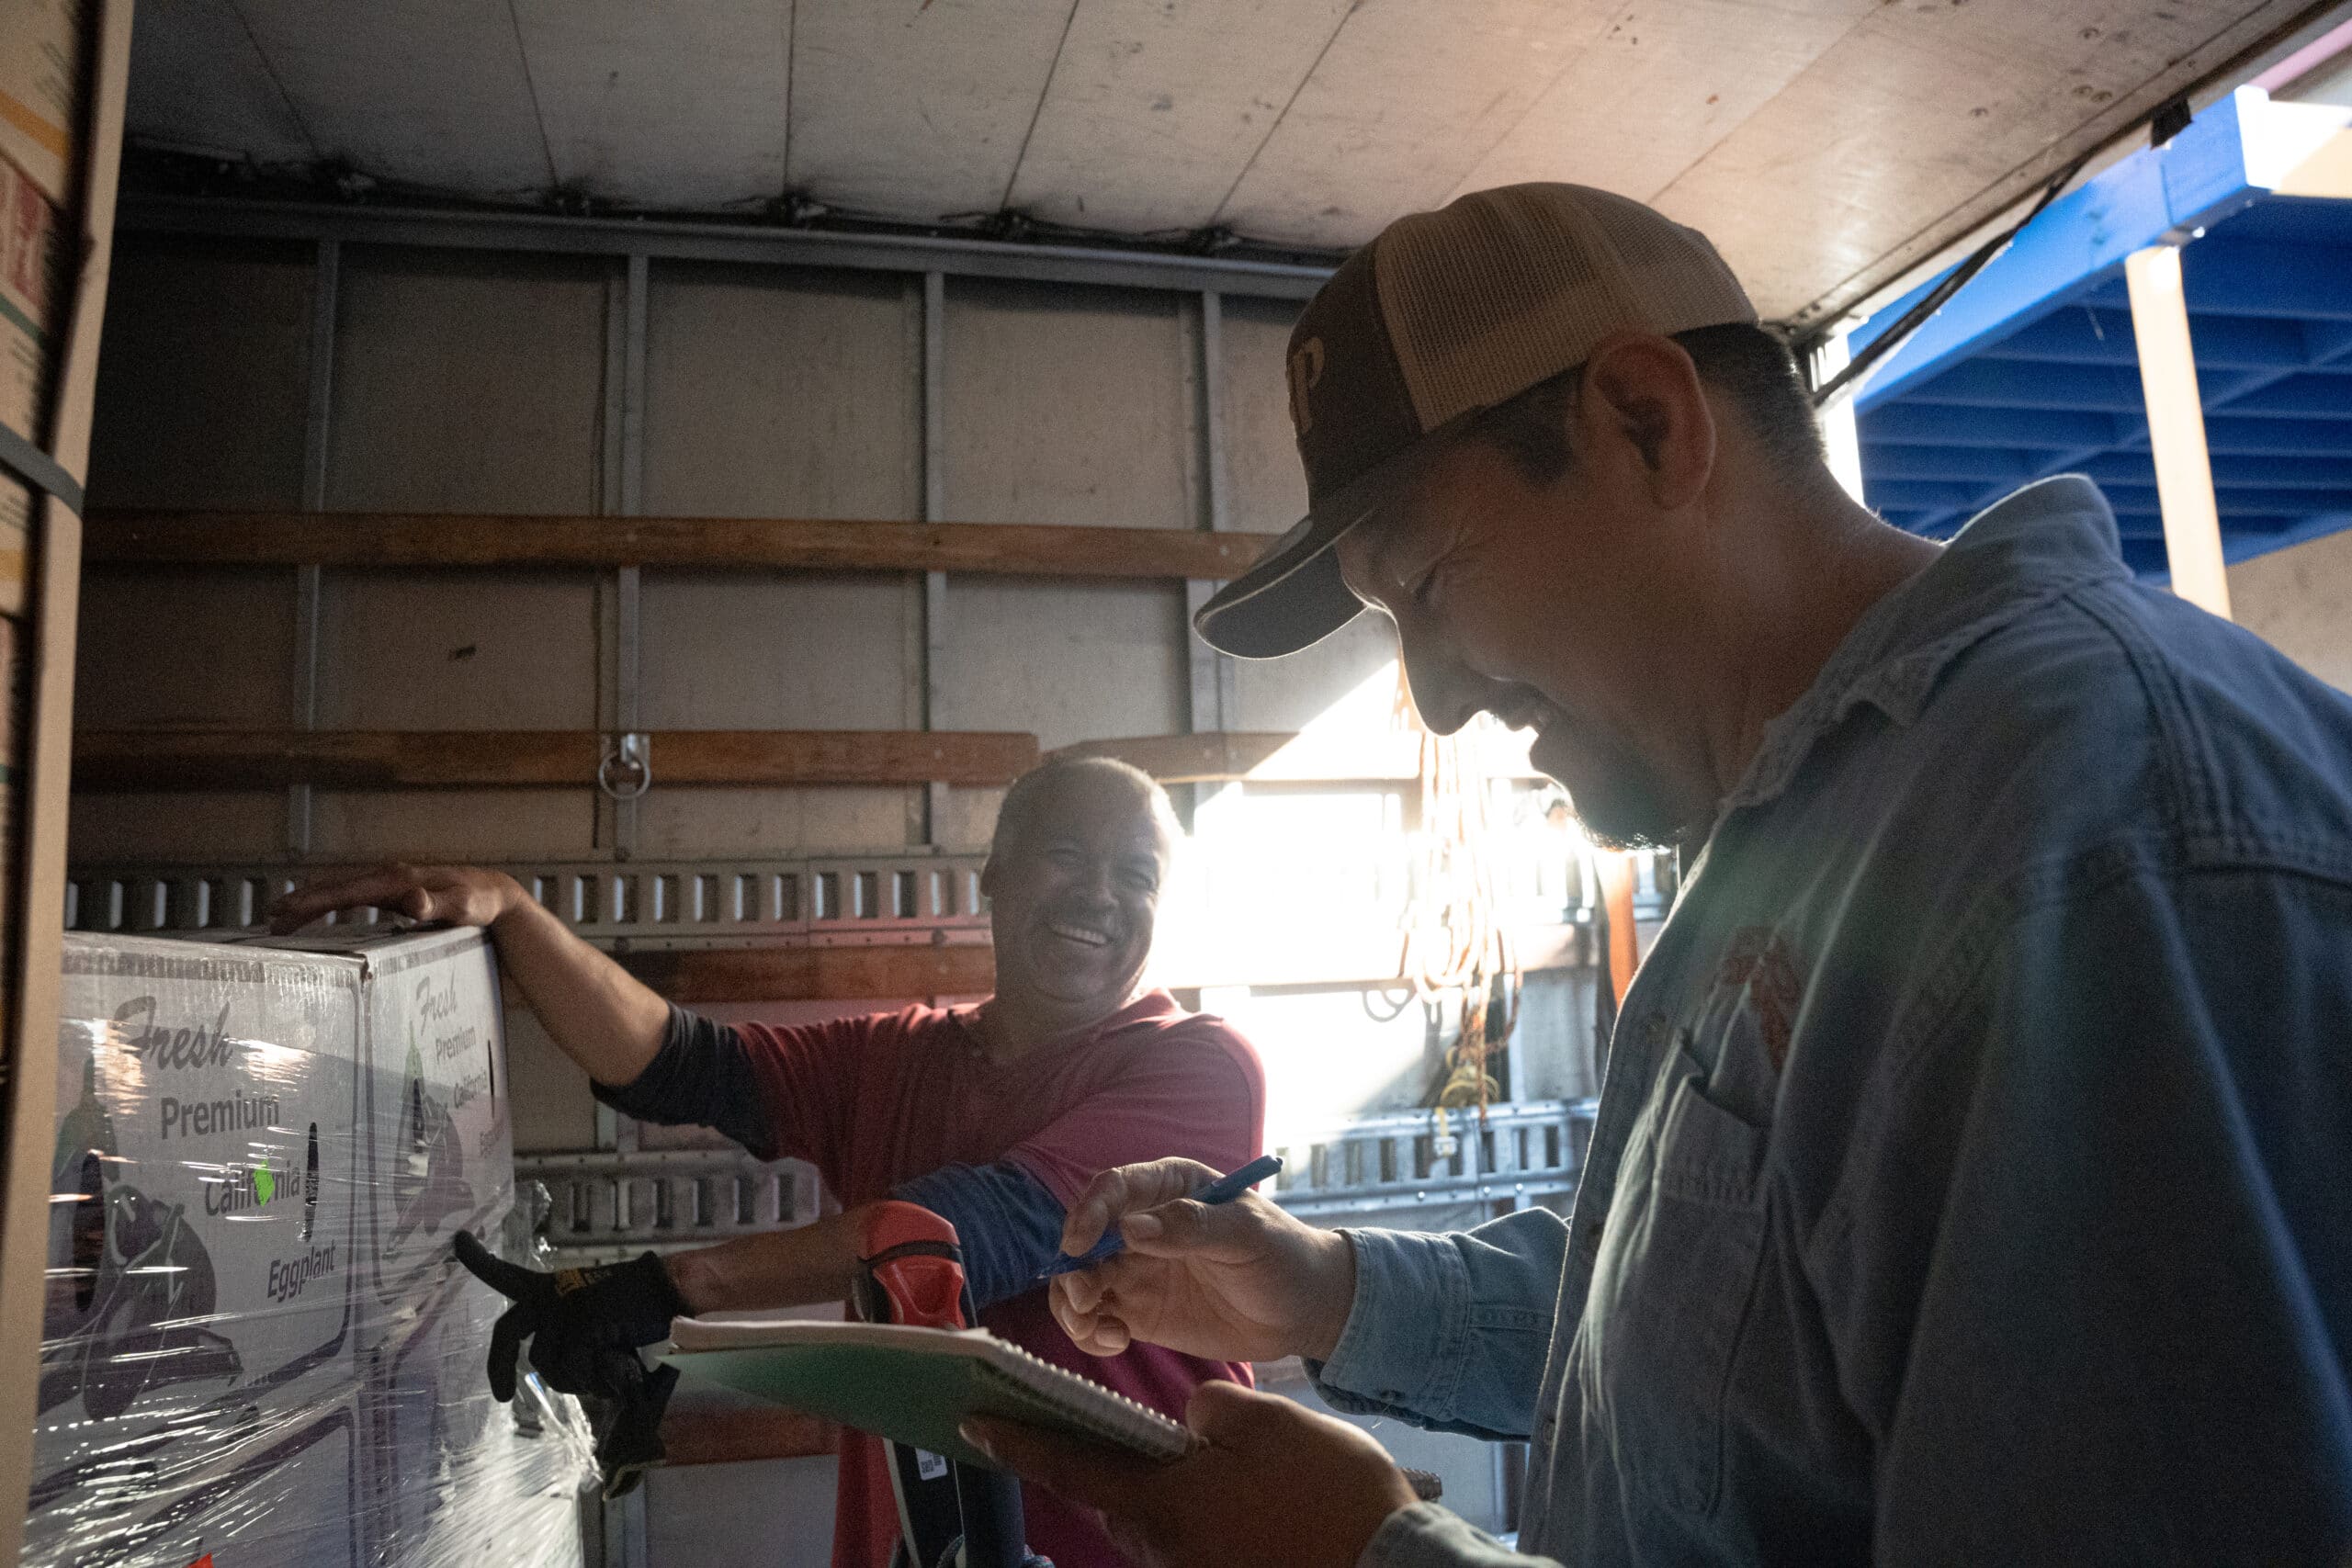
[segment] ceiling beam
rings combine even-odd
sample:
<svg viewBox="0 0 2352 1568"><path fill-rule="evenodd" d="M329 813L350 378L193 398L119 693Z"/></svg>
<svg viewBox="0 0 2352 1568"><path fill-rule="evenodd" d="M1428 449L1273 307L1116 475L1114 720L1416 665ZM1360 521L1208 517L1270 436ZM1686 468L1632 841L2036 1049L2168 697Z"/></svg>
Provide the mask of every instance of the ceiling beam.
<svg viewBox="0 0 2352 1568"><path fill-rule="evenodd" d="M2087 411L2139 415L2144 409L2143 395L2136 369L2121 366L2008 360L1986 354L1961 362L1905 393L1905 401L1917 404L2055 412ZM2195 378L2205 402L2217 406L2270 378L2263 371L2200 367Z"/></svg>
<svg viewBox="0 0 2352 1568"><path fill-rule="evenodd" d="M1905 401L1886 404L1859 415L1859 429L1863 443L1916 443L1925 445L2064 451L2109 446L2119 438L2118 423L2109 413L2092 411L2030 411L1996 408L1963 409Z"/></svg>
<svg viewBox="0 0 2352 1568"><path fill-rule="evenodd" d="M1016 244L956 235L879 233L782 228L774 225L652 219L601 219L424 208L331 206L312 203L128 194L119 208L118 228L124 231L315 241L329 239L372 245L617 256L993 277L1042 282L1306 299L1330 276L1329 265L1165 254L1143 249Z"/></svg>
<svg viewBox="0 0 2352 1568"><path fill-rule="evenodd" d="M2062 307L2004 340L1979 359L2108 365L2137 367L2137 352L2128 311L2083 306ZM2199 366L2212 369L2301 367L2310 362L2310 353L2298 321L2249 316L2211 316L2192 323Z"/></svg>
<svg viewBox="0 0 2352 1568"><path fill-rule="evenodd" d="M2215 456L2211 460L2215 483L2224 491L2249 486L2325 492L2352 491L2352 460L2335 457L2253 457ZM2150 455L2144 449L2135 452L2109 452L2095 456L2074 467L2098 481L2144 482L2152 470ZM2322 492L2312 496L2314 506L2325 502L2329 498Z"/></svg>
<svg viewBox="0 0 2352 1568"><path fill-rule="evenodd" d="M2224 231L2183 250L2182 267L2188 308L2192 317L2215 316L2287 317L2308 321L2352 321L2352 273L2343 267L2341 252L2331 246L2274 243L2232 240Z"/></svg>
<svg viewBox="0 0 2352 1568"><path fill-rule="evenodd" d="M2035 467L2022 453L1986 446L1946 446L1928 445L1895 445L1864 442L1864 469L1873 497L1877 497L1882 481L1936 481L1948 480L2004 481L2020 486L2034 477Z"/></svg>

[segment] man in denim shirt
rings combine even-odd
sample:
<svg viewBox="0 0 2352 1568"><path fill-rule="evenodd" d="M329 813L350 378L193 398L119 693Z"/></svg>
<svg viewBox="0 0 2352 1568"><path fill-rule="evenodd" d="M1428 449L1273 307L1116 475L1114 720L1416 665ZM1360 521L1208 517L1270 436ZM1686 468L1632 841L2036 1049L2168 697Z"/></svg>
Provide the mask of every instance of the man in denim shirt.
<svg viewBox="0 0 2352 1568"><path fill-rule="evenodd" d="M1218 1356L1303 1354L1335 1405L1532 1444L1521 1548L1569 1563L2346 1562L2352 1528L2352 705L2249 636L2130 577L2096 487L2063 477L2014 494L1940 548L1890 530L1835 490L1805 430L1792 372L1758 373L1745 300L1704 241L1633 203L1569 186L1516 186L1402 220L1335 275L1293 338L1293 408L1316 509L1300 531L1202 613L1203 635L1232 652L1269 658L1305 645L1367 603L1392 617L1422 716L1448 731L1483 709L1539 731L1534 751L1597 833L1629 841L1703 839L1677 907L1628 995L1572 1220L1526 1212L1460 1235L1317 1232L1256 1198L1216 1211L1171 1201L1203 1175L1178 1161L1108 1173L1069 1213L1068 1249L1122 1222L1129 1253L1057 1289L1057 1314L1098 1354L1140 1339ZM1411 1504L1368 1439L1235 1390L1195 1401L1201 1455L1153 1472L997 1426L983 1433L1008 1461L1096 1506L1162 1562L1431 1565L1523 1562L1439 1506Z"/></svg>

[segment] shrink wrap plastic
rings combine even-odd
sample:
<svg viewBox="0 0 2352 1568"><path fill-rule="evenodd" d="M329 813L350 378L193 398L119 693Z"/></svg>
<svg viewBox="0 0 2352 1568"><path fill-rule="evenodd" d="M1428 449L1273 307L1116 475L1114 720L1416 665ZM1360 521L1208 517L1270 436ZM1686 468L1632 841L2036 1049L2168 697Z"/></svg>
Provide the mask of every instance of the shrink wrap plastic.
<svg viewBox="0 0 2352 1568"><path fill-rule="evenodd" d="M476 1564L577 1568L582 1495L594 1495L590 1437L576 1403L526 1381L511 1407L492 1401L482 1372L492 1325L505 1303L453 1262L450 1238L468 1228L504 1256L530 1262L529 1225L516 1213L495 964L480 931L459 931L263 947L238 942L68 935L65 950L46 1314L25 1562L60 1568L323 1568Z"/></svg>

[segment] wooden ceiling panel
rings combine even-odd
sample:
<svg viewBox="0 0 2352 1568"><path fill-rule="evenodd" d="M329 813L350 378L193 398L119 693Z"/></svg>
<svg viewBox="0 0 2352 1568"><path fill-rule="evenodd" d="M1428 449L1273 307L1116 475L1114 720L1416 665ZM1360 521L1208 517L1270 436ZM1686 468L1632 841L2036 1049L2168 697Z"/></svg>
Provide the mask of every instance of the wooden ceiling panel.
<svg viewBox="0 0 2352 1568"><path fill-rule="evenodd" d="M1833 314L2035 186L2076 153L2113 135L2303 9L2300 0L2177 0L2157 6L2135 0L1895 0L1864 19L1655 198L1662 209L1707 231L1747 285L1764 316L1808 323Z"/></svg>
<svg viewBox="0 0 2352 1568"><path fill-rule="evenodd" d="M1351 247L1396 217L1483 186L1538 177L1573 178L1646 198L1713 236L1768 315L1810 328L1849 309L2015 205L2075 154L2130 131L2161 104L2326 8L2322 0L718 0L680 10L611 0L413 0L325 9L314 0L171 0L150 7L138 28L130 129L154 142L247 155L265 164L320 159L424 189L537 207L557 186L656 210L728 210L795 189L846 213L930 222L1017 208L1055 222L1145 235L1224 224L1250 238L1308 246Z"/></svg>
<svg viewBox="0 0 2352 1568"><path fill-rule="evenodd" d="M557 178L565 187L600 197L679 209L739 208L779 195L785 188L790 8L768 0L705 0L687 7L651 7L638 0L515 0L514 14Z"/></svg>
<svg viewBox="0 0 2352 1568"><path fill-rule="evenodd" d="M270 77L267 67L238 17L232 0L174 0L173 4L151 5L136 14L126 130L130 135L180 148L248 157L262 164L306 164L318 156L300 117Z"/></svg>
<svg viewBox="0 0 2352 1568"><path fill-rule="evenodd" d="M324 13L315 0L239 0L239 9L272 73L302 115L321 155L376 178L481 197L533 198L548 189L553 178L511 11L503 0L405 0L398 6L343 6Z"/></svg>
<svg viewBox="0 0 2352 1568"><path fill-rule="evenodd" d="M925 222L948 216L995 212L1003 205L1076 0L798 0L796 10L788 182L817 198L858 212Z"/></svg>
<svg viewBox="0 0 2352 1568"><path fill-rule="evenodd" d="M1503 140L1569 63L1599 37L1617 8L1612 0L1455 0L1442 6L1374 3L1352 11L1227 202L1219 220L1251 237L1300 244L1338 246L1360 244L1398 214L1437 206Z"/></svg>
<svg viewBox="0 0 2352 1568"><path fill-rule="evenodd" d="M1758 5L1755 0L1678 0L1673 6L1627 5L1574 60L1522 120L1451 194L1531 180L1558 180L1596 186L1640 199L1650 199L1792 81L1883 0L1806 0L1794 4Z"/></svg>
<svg viewBox="0 0 2352 1568"><path fill-rule="evenodd" d="M1349 0L1295 0L1272 7L1258 0L1200 0L1176 6L1160 0L1089 0L1075 12L1012 190L1012 207L1051 221L1133 232L1194 230L1210 222L1351 9Z"/></svg>

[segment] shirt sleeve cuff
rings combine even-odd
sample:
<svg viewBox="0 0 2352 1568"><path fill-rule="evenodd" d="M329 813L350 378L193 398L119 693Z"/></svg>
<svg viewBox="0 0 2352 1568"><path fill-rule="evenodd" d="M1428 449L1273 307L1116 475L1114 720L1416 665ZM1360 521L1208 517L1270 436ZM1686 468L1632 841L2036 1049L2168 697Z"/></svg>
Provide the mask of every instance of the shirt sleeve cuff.
<svg viewBox="0 0 2352 1568"><path fill-rule="evenodd" d="M1439 1505L1423 1503L1400 1509L1389 1516L1357 1559L1357 1568L1542 1568L1542 1560L1524 1558Z"/></svg>
<svg viewBox="0 0 2352 1568"><path fill-rule="evenodd" d="M1443 1236L1373 1229L1343 1231L1355 1253L1356 1285L1349 1317L1329 1360L1307 1363L1308 1373L1322 1395L1336 1407L1360 1413L1374 1411L1409 1413L1432 1421L1450 1420L1469 1351L1470 1278L1458 1250Z"/></svg>

